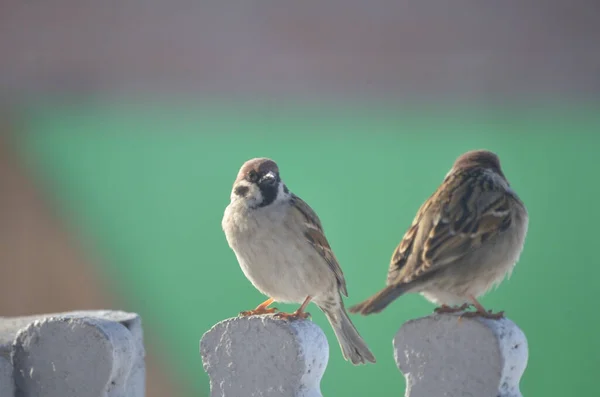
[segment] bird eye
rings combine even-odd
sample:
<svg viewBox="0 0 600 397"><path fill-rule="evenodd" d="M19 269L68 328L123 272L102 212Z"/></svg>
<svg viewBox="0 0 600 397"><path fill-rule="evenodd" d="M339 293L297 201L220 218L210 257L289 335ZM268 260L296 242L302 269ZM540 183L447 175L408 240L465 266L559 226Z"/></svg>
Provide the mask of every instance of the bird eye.
<svg viewBox="0 0 600 397"><path fill-rule="evenodd" d="M251 182L256 182L258 179L258 175L256 171L252 170L248 173L248 180Z"/></svg>

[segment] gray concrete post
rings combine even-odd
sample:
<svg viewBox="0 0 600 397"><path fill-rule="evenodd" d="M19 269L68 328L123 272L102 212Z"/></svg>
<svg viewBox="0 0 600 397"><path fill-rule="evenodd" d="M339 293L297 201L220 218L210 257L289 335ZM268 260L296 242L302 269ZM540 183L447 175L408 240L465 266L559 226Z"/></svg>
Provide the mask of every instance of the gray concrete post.
<svg viewBox="0 0 600 397"><path fill-rule="evenodd" d="M225 320L217 324L204 334L200 342L200 351L205 369L210 379L210 396L242 397L255 396L266 397L270 396L285 397L321 397L320 382L328 362L329 348L326 337L321 329L311 321L304 320L288 321L267 315L263 316L239 317Z"/></svg>
<svg viewBox="0 0 600 397"><path fill-rule="evenodd" d="M143 397L145 392L145 372L143 338L140 317L136 314L117 311L85 311L14 318L0 318L0 396L37 397Z"/></svg>
<svg viewBox="0 0 600 397"><path fill-rule="evenodd" d="M461 396L488 397L521 397L519 382L528 362L528 347L525 335L513 322L507 319L495 320L476 318L460 318L456 314L442 314L408 321L400 328L393 341L396 363L406 379L407 386L405 397Z"/></svg>

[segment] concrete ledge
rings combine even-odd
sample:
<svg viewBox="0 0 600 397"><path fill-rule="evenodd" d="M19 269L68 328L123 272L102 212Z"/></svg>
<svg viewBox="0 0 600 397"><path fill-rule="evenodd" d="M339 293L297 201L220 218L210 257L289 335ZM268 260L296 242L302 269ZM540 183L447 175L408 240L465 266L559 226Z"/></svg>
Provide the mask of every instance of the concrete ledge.
<svg viewBox="0 0 600 397"><path fill-rule="evenodd" d="M406 322L397 333L393 342L396 362L407 381L406 397L456 396L501 397L521 397L519 386L520 379L527 365L528 355L528 347L525 335L511 320L503 319L499 321L476 318L464 318L459 320L458 315L444 314L417 319Z"/></svg>
<svg viewBox="0 0 600 397"><path fill-rule="evenodd" d="M205 370L210 378L211 396L244 397L253 396L302 397L321 397L320 382L328 362L329 348L326 337L320 328L311 321L301 320L290 322L267 315L261 316L242 317L227 319L217 324L204 334L200 343L200 350Z"/></svg>
<svg viewBox="0 0 600 397"><path fill-rule="evenodd" d="M26 397L34 396L57 397L143 397L145 392L145 374L143 336L140 317L136 314L114 311L86 311L15 318L0 318L0 381L5 374L1 361L3 357L8 363L14 389L13 393L0 395ZM10 351L10 361L5 359Z"/></svg>

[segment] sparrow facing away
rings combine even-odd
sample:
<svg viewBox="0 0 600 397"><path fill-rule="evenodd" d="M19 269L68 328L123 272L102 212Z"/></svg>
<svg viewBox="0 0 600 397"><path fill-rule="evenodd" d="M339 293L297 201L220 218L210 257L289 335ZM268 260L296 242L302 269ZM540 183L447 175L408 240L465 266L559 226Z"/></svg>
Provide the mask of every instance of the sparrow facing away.
<svg viewBox="0 0 600 397"><path fill-rule="evenodd" d="M440 186L419 209L410 227L395 250L391 259L385 288L367 300L350 308L350 312L366 315L380 312L398 297L406 293L419 293L432 302L441 306L435 312L455 312L465 310L471 302L477 311L463 314L467 317L480 316L491 318L501 318L504 312L495 313L487 312L477 300L494 285L498 285L506 275L511 273L522 251L528 226L528 215L525 206L510 186L501 169L499 158L494 153L484 150L476 150L465 153L458 158Z"/></svg>
<svg viewBox="0 0 600 397"><path fill-rule="evenodd" d="M225 210L222 225L229 245L234 252L245 275L258 290L270 298L252 310L240 313L246 315L275 313L277 309L267 307L274 301L301 303L300 308L293 313L278 313L274 315L292 320L307 317L306 306L312 301L324 312L334 331L345 359L355 364L375 362L375 358L359 334L346 313L340 293L347 295L345 279L339 264L326 238L319 218L311 208L297 196L290 192L280 177L278 165L268 158L256 158L246 162L241 168L234 183L230 197L231 201Z"/></svg>

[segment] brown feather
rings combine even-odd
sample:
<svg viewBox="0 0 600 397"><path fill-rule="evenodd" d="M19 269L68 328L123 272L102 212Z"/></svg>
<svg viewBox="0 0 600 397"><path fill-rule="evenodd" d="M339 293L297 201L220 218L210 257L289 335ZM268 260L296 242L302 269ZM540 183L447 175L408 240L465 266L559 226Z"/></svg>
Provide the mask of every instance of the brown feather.
<svg viewBox="0 0 600 397"><path fill-rule="evenodd" d="M320 255L321 255L335 275L339 286L340 292L346 296L348 296L345 279L341 268L325 236L320 220L315 212L301 199L297 195L292 195L292 204L305 219L307 229L304 235L307 240Z"/></svg>
<svg viewBox="0 0 600 397"><path fill-rule="evenodd" d="M240 180L246 179L250 171L254 171L259 174L264 174L270 171L274 172L275 174L279 174L279 170L277 164L272 160L268 158L256 158L246 161L240 169L234 183L235 186Z"/></svg>
<svg viewBox="0 0 600 397"><path fill-rule="evenodd" d="M447 177L445 183L425 202L393 256L388 274L388 285L396 283L409 283L419 279L429 273L456 261L476 249L493 233L505 231L510 224L511 219L508 202L511 198L493 179L487 171L478 169L466 171L458 170ZM424 238L420 244L414 244L420 232Z"/></svg>
<svg viewBox="0 0 600 397"><path fill-rule="evenodd" d="M392 256L388 272L386 283L388 285L394 284L399 279L399 275L402 271L411 255L413 250L421 222L421 218L426 211L431 202L429 199L419 209L410 227L397 247Z"/></svg>

